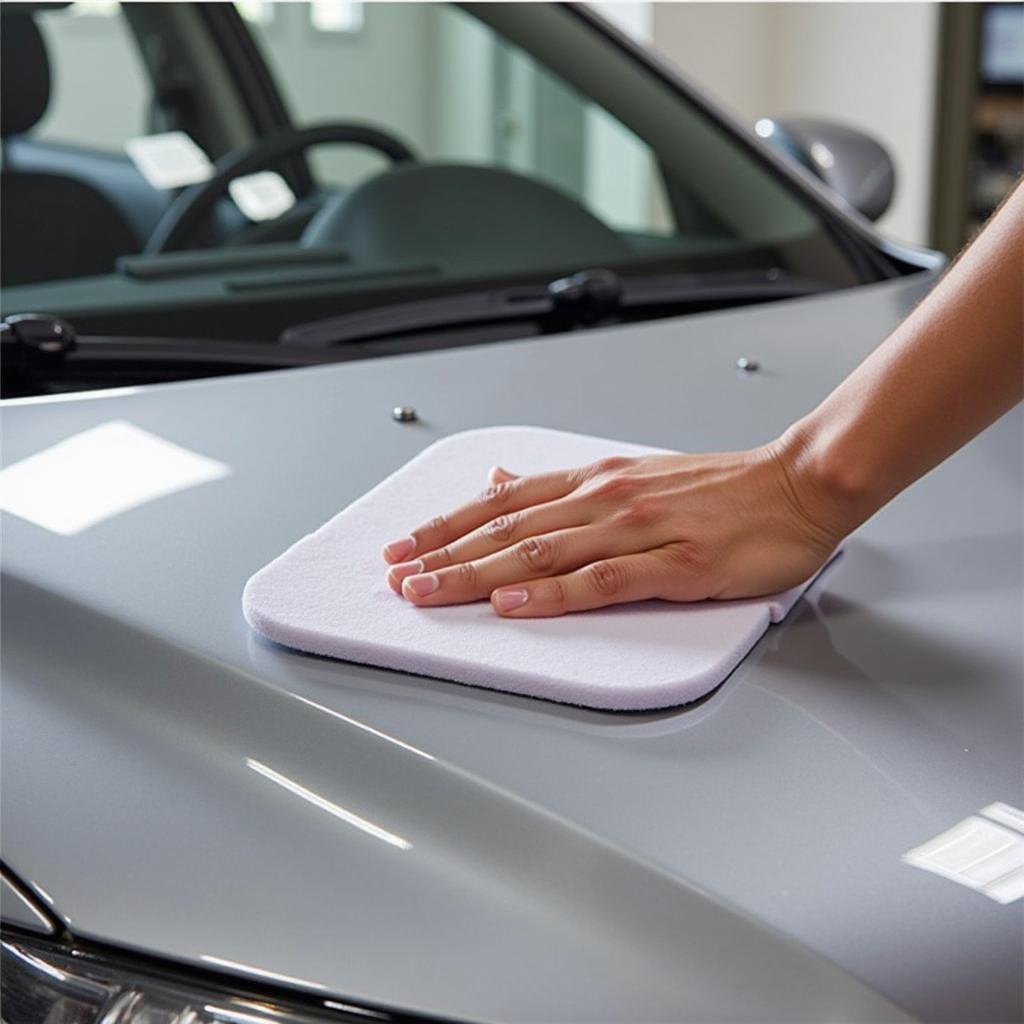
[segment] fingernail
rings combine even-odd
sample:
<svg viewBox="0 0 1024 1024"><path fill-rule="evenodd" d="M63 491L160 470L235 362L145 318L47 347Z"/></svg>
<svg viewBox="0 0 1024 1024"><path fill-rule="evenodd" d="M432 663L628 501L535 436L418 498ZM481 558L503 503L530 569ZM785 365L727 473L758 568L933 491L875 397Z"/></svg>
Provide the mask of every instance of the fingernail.
<svg viewBox="0 0 1024 1024"><path fill-rule="evenodd" d="M396 582L400 582L408 576L422 573L424 566L422 560L416 560L411 562L399 563L391 566L388 573Z"/></svg>
<svg viewBox="0 0 1024 1024"><path fill-rule="evenodd" d="M440 584L438 576L434 573L429 573L422 575L416 575L408 577L403 581L403 589L408 588L414 595L422 597L430 594L437 590Z"/></svg>
<svg viewBox="0 0 1024 1024"><path fill-rule="evenodd" d="M527 590L502 590L494 592L494 601L497 607L501 611L508 611L513 610L522 606L527 602L529 595Z"/></svg>
<svg viewBox="0 0 1024 1024"><path fill-rule="evenodd" d="M415 547L415 540L411 537L407 537L402 539L386 544L384 548L386 557L399 561L411 554Z"/></svg>

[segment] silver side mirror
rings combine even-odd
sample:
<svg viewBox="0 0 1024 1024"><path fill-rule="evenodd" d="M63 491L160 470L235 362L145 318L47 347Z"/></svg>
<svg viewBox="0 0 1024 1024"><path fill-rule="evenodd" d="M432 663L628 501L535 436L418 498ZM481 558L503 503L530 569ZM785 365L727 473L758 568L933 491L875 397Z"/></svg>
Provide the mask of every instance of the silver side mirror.
<svg viewBox="0 0 1024 1024"><path fill-rule="evenodd" d="M895 188L895 167L886 149L877 141L861 131L827 121L801 117L761 118L754 127L757 134L789 156L820 179L866 217L873 221L878 220L890 206Z"/></svg>

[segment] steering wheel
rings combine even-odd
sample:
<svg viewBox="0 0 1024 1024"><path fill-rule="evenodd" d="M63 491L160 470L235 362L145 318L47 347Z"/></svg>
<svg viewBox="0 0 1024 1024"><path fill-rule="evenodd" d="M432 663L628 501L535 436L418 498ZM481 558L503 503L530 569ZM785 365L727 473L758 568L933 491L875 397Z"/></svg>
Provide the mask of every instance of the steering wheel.
<svg viewBox="0 0 1024 1024"><path fill-rule="evenodd" d="M157 254L181 247L223 194L232 179L262 170L287 157L316 145L328 143L345 143L359 145L378 151L394 163L416 161L416 156L406 144L394 136L379 129L357 123L343 122L331 122L304 128L291 128L266 136L227 154L214 164L214 173L211 178L182 192L164 213L144 247L144 254Z"/></svg>

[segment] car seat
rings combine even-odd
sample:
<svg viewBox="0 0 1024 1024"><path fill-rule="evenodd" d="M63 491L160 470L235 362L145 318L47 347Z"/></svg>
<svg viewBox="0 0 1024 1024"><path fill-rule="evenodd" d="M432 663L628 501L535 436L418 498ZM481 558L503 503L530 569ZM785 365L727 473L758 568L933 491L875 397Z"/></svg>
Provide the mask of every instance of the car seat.
<svg viewBox="0 0 1024 1024"><path fill-rule="evenodd" d="M65 174L18 170L16 164L10 166L5 152L0 179L0 280L4 286L112 272L116 256L140 250L140 241L122 213L97 189ZM50 98L50 66L44 40L29 10L20 11L18 4L4 4L0 36L0 136L4 142L33 128L43 117Z"/></svg>

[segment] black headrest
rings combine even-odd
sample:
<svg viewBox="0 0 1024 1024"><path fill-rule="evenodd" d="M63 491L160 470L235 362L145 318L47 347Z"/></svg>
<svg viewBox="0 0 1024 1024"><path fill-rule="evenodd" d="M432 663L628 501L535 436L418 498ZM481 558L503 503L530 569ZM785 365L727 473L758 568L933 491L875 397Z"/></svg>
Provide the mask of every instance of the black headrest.
<svg viewBox="0 0 1024 1024"><path fill-rule="evenodd" d="M48 105L50 90L50 66L43 38L30 12L17 12L18 5L4 5L15 9L0 20L0 134L5 137L29 130L41 119Z"/></svg>

